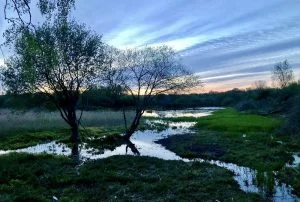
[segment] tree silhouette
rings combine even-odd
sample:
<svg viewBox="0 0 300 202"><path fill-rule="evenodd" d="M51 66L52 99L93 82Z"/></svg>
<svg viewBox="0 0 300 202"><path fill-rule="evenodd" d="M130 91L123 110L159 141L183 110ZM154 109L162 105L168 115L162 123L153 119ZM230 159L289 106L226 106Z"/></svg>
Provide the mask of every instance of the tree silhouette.
<svg viewBox="0 0 300 202"><path fill-rule="evenodd" d="M137 128L140 122L140 120L145 110L153 100L153 99L159 95L169 93L173 93L191 88L200 84L199 78L195 76L180 63L180 59L174 50L167 46L155 47L157 48L148 47L140 49L130 49L126 50L108 49L113 53L106 64L106 76L104 80L109 86L121 86L127 94L131 96L135 104L135 117L128 128L127 123L125 113L124 116L126 132L125 137L128 140Z"/></svg>
<svg viewBox="0 0 300 202"><path fill-rule="evenodd" d="M274 66L272 78L274 84L279 87L282 88L286 87L290 83L294 80L294 74L292 68L286 59L285 61L278 63Z"/></svg>

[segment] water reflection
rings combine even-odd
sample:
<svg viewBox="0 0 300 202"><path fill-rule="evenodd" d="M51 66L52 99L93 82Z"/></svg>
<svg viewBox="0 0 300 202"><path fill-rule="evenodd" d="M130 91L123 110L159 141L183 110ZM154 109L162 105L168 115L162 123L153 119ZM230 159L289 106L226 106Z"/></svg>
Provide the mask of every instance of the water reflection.
<svg viewBox="0 0 300 202"><path fill-rule="evenodd" d="M204 107L202 108L187 109L181 110L168 110L162 111L150 110L146 110L143 115L145 117L154 117L167 118L186 117L192 117L196 118L206 116L211 115L212 112L224 108L216 107Z"/></svg>

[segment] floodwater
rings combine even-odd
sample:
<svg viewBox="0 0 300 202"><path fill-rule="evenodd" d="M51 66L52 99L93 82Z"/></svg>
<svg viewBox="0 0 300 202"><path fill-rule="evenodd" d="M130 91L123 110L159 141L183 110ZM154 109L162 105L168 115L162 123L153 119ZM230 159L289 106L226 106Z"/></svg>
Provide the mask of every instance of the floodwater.
<svg viewBox="0 0 300 202"><path fill-rule="evenodd" d="M166 160L181 160L185 162L195 161L204 162L224 168L234 173L234 178L244 192L251 192L258 193L274 201L300 201L298 197L292 194L292 187L278 181L275 172L267 173L260 173L255 170L237 165L232 163L226 163L221 161L198 159L191 160L180 157L156 142L157 141L173 135L188 135L192 133L195 122L167 122L160 120L147 120L146 124L154 126L157 124L167 124L163 131L151 130L139 131L135 132L131 139L131 142L138 151L139 155L155 157ZM78 158L83 162L93 159L101 159L116 155L136 155L135 151L128 147L128 144L121 145L112 150L97 151L97 150L89 147L88 149L84 143L79 146L79 154ZM64 144L53 141L26 148L16 150L0 151L0 154L12 152L24 152L36 154L41 153L70 156L73 150ZM210 115L214 111L220 108L201 108L199 109L161 111L147 111L143 116L156 117L201 117ZM299 156L295 154L294 156L295 160L292 165L294 166L299 163ZM261 182L257 179L260 178L266 179Z"/></svg>

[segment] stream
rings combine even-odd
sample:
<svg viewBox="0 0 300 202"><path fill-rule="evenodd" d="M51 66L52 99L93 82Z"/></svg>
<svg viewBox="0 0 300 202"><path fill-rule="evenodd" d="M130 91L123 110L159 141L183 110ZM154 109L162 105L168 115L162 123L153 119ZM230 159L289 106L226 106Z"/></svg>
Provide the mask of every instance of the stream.
<svg viewBox="0 0 300 202"><path fill-rule="evenodd" d="M131 139L131 141L139 152L141 156L146 156L155 157L166 160L180 160L186 162L195 161L204 162L224 168L234 173L234 178L244 192L251 192L258 193L265 197L274 201L300 201L300 198L292 194L292 187L284 183L280 183L274 171L272 176L265 173L262 174L252 169L231 163L226 163L221 161L213 160L195 159L191 160L182 158L156 142L158 140L174 135L188 135L194 132L192 128L195 124L195 122L167 122L160 120L146 120L146 124L153 126L156 124L167 124L167 128L161 131L153 130L136 131ZM73 150L64 144L53 141L22 149L2 151L0 149L0 154L3 154L13 152L23 152L35 154L40 153L46 153L50 154L70 156ZM78 158L83 162L88 160L101 159L116 155L135 155L135 153L130 150L126 144L121 145L112 150L105 150L102 152L98 152L91 148L87 148L84 143L79 148L79 154ZM221 108L200 108L198 109L177 110L161 111L146 111L144 116L149 117L169 118L170 117L201 117L210 115L214 111ZM269 181L270 176L272 177L272 187L267 188L268 185L257 185L257 178L259 174L261 175ZM294 165L299 164L299 156L294 155L295 160Z"/></svg>

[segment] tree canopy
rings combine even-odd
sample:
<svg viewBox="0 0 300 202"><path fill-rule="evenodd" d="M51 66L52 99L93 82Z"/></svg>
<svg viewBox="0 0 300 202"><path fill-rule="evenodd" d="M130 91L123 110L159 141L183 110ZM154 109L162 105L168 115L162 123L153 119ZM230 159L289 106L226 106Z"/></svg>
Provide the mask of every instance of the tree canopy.
<svg viewBox="0 0 300 202"><path fill-rule="evenodd" d="M3 72L3 79L9 91L16 92L41 92L47 94L55 104L60 111L63 118L72 128L78 128L78 120L76 116L76 105L82 92L89 88L102 70L104 60L103 44L100 36L92 32L74 21L66 23L55 23L51 24L47 23L33 30L25 29L20 37L15 44L15 55L10 58L7 62L7 67Z"/></svg>

